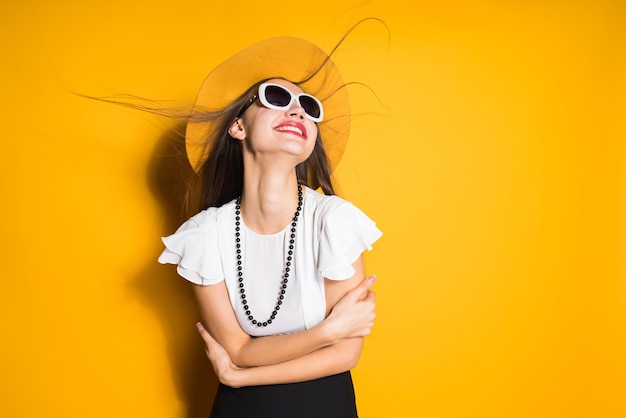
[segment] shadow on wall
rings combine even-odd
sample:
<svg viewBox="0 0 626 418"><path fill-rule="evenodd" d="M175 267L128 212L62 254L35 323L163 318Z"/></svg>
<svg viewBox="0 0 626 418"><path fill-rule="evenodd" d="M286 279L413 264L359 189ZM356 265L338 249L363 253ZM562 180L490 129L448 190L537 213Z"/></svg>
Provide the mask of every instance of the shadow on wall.
<svg viewBox="0 0 626 418"><path fill-rule="evenodd" d="M209 416L218 381L204 352L204 345L196 330L195 324L200 318L190 285L176 274L174 266L164 266L157 263L158 254L155 254L154 260L150 260L134 280L133 285L143 303L152 309L161 325L167 346L167 351L171 368L171 377L179 399L187 408L186 418L205 418ZM193 181L196 175L186 159L184 139L178 132L184 132L184 125L180 124L167 132L159 139L147 172L148 184L153 194L163 209L164 218L162 236L169 235L190 215L183 208L183 187L186 181Z"/></svg>

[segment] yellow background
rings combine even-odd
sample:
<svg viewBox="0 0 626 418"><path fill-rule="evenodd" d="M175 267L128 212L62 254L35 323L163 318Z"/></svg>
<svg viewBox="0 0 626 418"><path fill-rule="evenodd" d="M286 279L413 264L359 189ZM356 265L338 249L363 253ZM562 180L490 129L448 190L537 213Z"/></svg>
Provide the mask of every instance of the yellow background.
<svg viewBox="0 0 626 418"><path fill-rule="evenodd" d="M363 17L376 16L388 24L391 40L383 26L372 21L360 26L337 57L348 79L374 87L381 103L361 88L352 88L356 113L353 136L336 174L343 194L376 220L385 234L367 257L368 270L377 273L378 320L354 374L361 417L624 417L626 411L626 4L622 0L552 1L374 1L318 0L314 2L185 0L23 1L0 5L2 155L0 165L3 270L0 285L0 417L206 417L215 384L193 324L197 317L188 289L170 268L155 264L161 249L160 236L170 233L181 219L172 207L175 169L170 121L71 95L66 87L93 95L119 93L190 102L210 68L245 46L270 36L291 35L306 38L329 50L347 28Z"/></svg>

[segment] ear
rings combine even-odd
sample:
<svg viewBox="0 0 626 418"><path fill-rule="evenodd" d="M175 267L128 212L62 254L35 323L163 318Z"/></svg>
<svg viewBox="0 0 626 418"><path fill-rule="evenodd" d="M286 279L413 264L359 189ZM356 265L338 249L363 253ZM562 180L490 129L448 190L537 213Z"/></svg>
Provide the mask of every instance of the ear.
<svg viewBox="0 0 626 418"><path fill-rule="evenodd" d="M228 131L229 134L232 138L240 140L244 140L246 137L245 130L241 118L236 118L231 125Z"/></svg>

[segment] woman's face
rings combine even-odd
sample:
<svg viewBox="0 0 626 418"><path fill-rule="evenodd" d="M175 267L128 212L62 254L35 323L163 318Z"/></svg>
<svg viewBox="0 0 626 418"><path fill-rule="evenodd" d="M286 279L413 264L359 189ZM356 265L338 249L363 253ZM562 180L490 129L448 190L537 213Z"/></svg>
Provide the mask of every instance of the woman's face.
<svg viewBox="0 0 626 418"><path fill-rule="evenodd" d="M244 141L244 150L258 156L283 156L293 158L297 164L306 160L311 154L315 145L318 131L316 123L307 118L304 110L299 104L297 100L293 100L286 110L278 110L266 108L258 100L244 112L239 121L235 121L229 132L233 137ZM283 86L294 94L303 92L297 85L282 79L273 79L268 81Z"/></svg>

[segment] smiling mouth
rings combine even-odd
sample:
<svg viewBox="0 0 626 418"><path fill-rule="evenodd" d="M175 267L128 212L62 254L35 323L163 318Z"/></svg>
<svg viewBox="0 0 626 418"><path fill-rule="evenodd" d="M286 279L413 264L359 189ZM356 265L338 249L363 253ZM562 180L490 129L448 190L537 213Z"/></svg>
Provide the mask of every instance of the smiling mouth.
<svg viewBox="0 0 626 418"><path fill-rule="evenodd" d="M282 125L275 128L277 131L286 132L292 132L306 139L306 135L304 131L298 127L289 125Z"/></svg>

